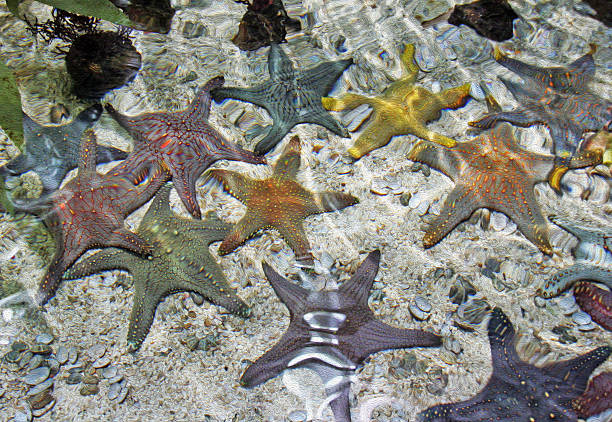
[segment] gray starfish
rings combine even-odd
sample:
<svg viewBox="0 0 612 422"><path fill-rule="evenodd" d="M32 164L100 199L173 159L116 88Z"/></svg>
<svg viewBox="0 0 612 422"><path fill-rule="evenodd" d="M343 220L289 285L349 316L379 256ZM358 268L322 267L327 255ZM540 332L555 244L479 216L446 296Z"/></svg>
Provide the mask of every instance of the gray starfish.
<svg viewBox="0 0 612 422"><path fill-rule="evenodd" d="M25 145L22 153L0 168L0 176L17 176L29 171L35 171L40 178L43 188L41 196L45 196L57 190L68 172L77 167L79 159L80 144L83 132L98 120L103 111L100 104L96 104L80 112L73 122L60 126L41 126L24 113L23 121ZM96 160L97 164L125 159L127 154L119 149L97 145Z"/></svg>
<svg viewBox="0 0 612 422"><path fill-rule="evenodd" d="M108 270L121 269L128 271L134 278L135 293L127 339L129 351L135 351L140 347L149 331L153 321L157 305L168 295L182 291L194 292L240 316L247 317L250 311L248 307L229 286L220 268L208 250L208 246L213 242L222 240L230 230L230 225L223 222L211 211L204 220L189 219L176 216L169 206L170 184L161 188L151 204L136 233L152 246L152 256L146 259L118 248L108 248L80 261L64 274L64 279L76 279Z"/></svg>
<svg viewBox="0 0 612 422"><path fill-rule="evenodd" d="M593 280L604 284L612 289L612 230L608 227L593 227L558 216L549 216L551 221L577 237L579 241L574 253L576 260L575 264L565 269L560 270L549 279L542 288L538 289L537 294L543 297L551 298L559 295L570 288L573 284L580 280Z"/></svg>
<svg viewBox="0 0 612 422"><path fill-rule="evenodd" d="M318 124L338 135L344 137L349 137L348 131L337 122L322 106L321 98L327 95L332 89L337 79L341 76L345 69L353 63L352 59L323 62L312 68L299 71L295 70L293 64L278 44L272 44L269 51L268 66L270 79L256 86L248 88L219 88L213 91L213 98L218 102L228 98L232 98L243 101L250 102L266 109L273 120L273 125L269 126L265 137L256 145L254 152L259 155L265 154L274 148L295 125L302 123Z"/></svg>
<svg viewBox="0 0 612 422"><path fill-rule="evenodd" d="M284 279L264 262L263 270L279 298L289 308L290 316L289 327L278 343L249 367L241 377L241 385L248 388L256 386L278 375L286 369L298 367L310 368L319 374L326 386L326 393L331 397L330 406L337 422L350 422L349 394L351 379L354 373L369 355L387 349L440 346L441 342L437 335L425 331L395 328L377 320L368 305L368 296L378 270L381 252L377 250L369 254L353 276L342 284L338 290L328 291L309 291Z"/></svg>

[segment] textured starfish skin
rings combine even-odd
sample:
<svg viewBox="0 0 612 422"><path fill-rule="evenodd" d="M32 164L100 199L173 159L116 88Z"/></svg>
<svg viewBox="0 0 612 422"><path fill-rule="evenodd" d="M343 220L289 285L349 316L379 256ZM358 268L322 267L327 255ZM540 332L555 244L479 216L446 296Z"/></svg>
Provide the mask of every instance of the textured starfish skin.
<svg viewBox="0 0 612 422"><path fill-rule="evenodd" d="M338 290L326 291L309 291L284 279L264 262L263 269L276 294L290 311L290 325L279 341L244 372L240 381L243 386L249 388L256 386L278 375L286 369L305 366L314 369L326 380L332 372L336 374L335 383L325 383L329 393L335 393L336 398L329 402L337 422L351 421L348 398L350 383L347 379L360 367L368 356L381 350L416 347L433 347L441 345L440 337L427 331L395 328L378 320L368 306L369 293L377 273L381 253L377 250L368 255L352 277L343 283ZM340 385L340 389L334 388L334 384Z"/></svg>
<svg viewBox="0 0 612 422"><path fill-rule="evenodd" d="M57 190L68 172L77 167L79 159L80 142L84 130L92 126L99 118L102 113L102 107L98 103L82 111L71 123L60 126L41 126L24 113L23 122L25 143L24 152L0 168L0 175L17 176L29 171L35 171L40 178L43 188L41 196L45 196ZM117 149L98 145L96 155L98 164L112 161L126 159L127 153Z"/></svg>
<svg viewBox="0 0 612 422"><path fill-rule="evenodd" d="M178 217L172 211L169 205L170 184L160 190L151 204L137 231L137 235L152 246L151 256L143 258L118 248L108 248L78 262L64 274L64 280L82 278L86 276L115 269L127 270L134 278L135 292L127 338L129 351L134 351L140 348L151 327L158 304L168 295L182 291L194 292L240 316L247 317L251 311L230 287L218 265L208 250L208 246L213 242L222 240L229 230L231 226L221 221L213 212L202 221Z"/></svg>
<svg viewBox="0 0 612 422"><path fill-rule="evenodd" d="M552 254L548 229L533 190L534 186L537 182L546 181L546 176L554 166L554 157L531 152L520 147L514 136L510 125L503 124L470 141L458 143L454 148L448 148L421 141L414 146L408 157L411 160L421 162L439 170L455 181L455 187L448 196L441 212L426 231L423 245L428 248L436 244L461 222L469 218L475 210L485 207L504 213L517 224L519 230L544 253ZM571 160L569 166L573 168L586 166L601 159L601 150L582 153Z"/></svg>
<svg viewBox="0 0 612 422"><path fill-rule="evenodd" d="M601 413L612 408L612 372L605 372L593 378L590 382L585 393L573 402L574 408L579 416L584 419Z"/></svg>
<svg viewBox="0 0 612 422"><path fill-rule="evenodd" d="M222 77L216 77L207 82L200 90L187 109L176 112L164 112L148 113L131 117L125 116L117 112L109 103L105 107L113 118L133 136L136 142L134 148L122 165L116 168L112 175L129 177L134 181L134 177L146 169L157 173L162 169L171 175L178 194L188 211L196 218L201 218L201 212L196 200L195 184L200 175L216 161L225 159L257 164L265 164L264 159L238 147L230 141L224 139L208 122L211 101L210 90L223 85L224 81Z"/></svg>
<svg viewBox="0 0 612 422"><path fill-rule="evenodd" d="M263 229L272 228L277 230L294 252L297 260L307 265L313 265L313 260L302 222L307 216L339 210L358 203L358 199L348 194L335 192L323 192L313 193L303 188L295 179L300 163L300 140L296 135L290 141L275 165L272 177L264 180L255 180L231 171L214 169L209 171L209 175L221 183L225 191L248 206L246 213L219 246L219 255L226 255L236 249Z"/></svg>
<svg viewBox="0 0 612 422"><path fill-rule="evenodd" d="M565 67L540 68L505 56L496 48L495 59L498 63L521 76L526 83L522 85L500 78L507 87L522 105L519 109L509 112L494 113L469 124L480 128L490 128L500 121L506 121L518 126L525 127L537 124L544 124L549 128L554 144L554 154L563 159L562 166L566 166L568 159L574 155L584 132L600 130L612 117L612 103L602 99L588 91L587 85L594 75L595 67L593 56L595 48L592 44L590 52Z"/></svg>
<svg viewBox="0 0 612 422"><path fill-rule="evenodd" d="M576 302L584 312L588 313L594 321L607 330L612 331L612 292L600 288L591 283L581 282L574 287L574 294Z"/></svg>
<svg viewBox="0 0 612 422"><path fill-rule="evenodd" d="M149 254L150 248L140 237L124 228L123 223L125 217L148 201L164 182L160 174L152 173L146 183L135 185L126 178L99 174L96 170L96 139L93 131L89 128L85 131L81 146L77 177L69 181L66 186L52 195L41 199L35 204L28 200L28 204L33 212L42 212L45 223L54 236L56 245L56 251L51 263L39 287L38 298L39 303L44 304L55 294L63 274L84 252L92 248L111 247L119 247L144 255Z"/></svg>
<svg viewBox="0 0 612 422"><path fill-rule="evenodd" d="M488 333L492 356L493 372L486 386L476 395L470 399L461 402L434 406L419 414L417 420L421 422L481 422L488 421L509 422L524 421L528 422L553 421L570 422L578 420L572 406L572 401L581 395L587 387L587 382L592 372L607 359L612 351L611 347L601 347L572 359L553 363L540 368L521 360L517 354L514 343L515 332L512 324L500 308L494 308L488 327Z"/></svg>
<svg viewBox="0 0 612 422"><path fill-rule="evenodd" d="M452 139L429 130L425 126L427 122L438 119L443 109L456 109L464 105L467 101L470 89L470 84L448 89L439 93L435 94L424 88L414 86L419 69L414 59L415 46L411 44L407 44L401 57L402 66L406 75L393 83L378 97L368 97L356 94L348 93L336 99L328 97L322 99L323 106L328 110L339 111L353 109L363 104L368 104L374 109L370 122L353 146L348 151L353 158L358 159L373 150L387 145L394 136L411 134L424 139L450 147L457 143Z"/></svg>
<svg viewBox="0 0 612 422"><path fill-rule="evenodd" d="M252 103L267 110L273 120L273 124L268 128L266 136L257 144L254 150L256 154L263 155L273 149L295 125L302 123L309 123L321 125L339 136L348 137L348 133L323 107L320 99L331 91L336 81L349 66L353 63L352 59L323 62L312 68L298 71L294 69L293 64L278 44L272 43L270 47L268 62L270 79L256 86L248 88L218 88L213 91L213 97L217 102L230 98Z"/></svg>
<svg viewBox="0 0 612 422"><path fill-rule="evenodd" d="M579 238L579 243L574 252L576 260L575 264L565 269L560 270L547 281L544 286L538 289L537 294L542 297L549 298L557 296L570 288L575 283L580 280L593 280L604 284L612 289L612 231L606 227L593 227L558 216L549 216L550 220L575 236Z"/></svg>

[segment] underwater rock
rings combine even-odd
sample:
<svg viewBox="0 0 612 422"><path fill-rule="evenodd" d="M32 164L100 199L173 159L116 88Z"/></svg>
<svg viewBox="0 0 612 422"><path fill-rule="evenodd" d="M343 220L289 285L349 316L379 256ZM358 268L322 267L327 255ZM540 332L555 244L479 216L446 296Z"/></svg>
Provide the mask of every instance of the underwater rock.
<svg viewBox="0 0 612 422"><path fill-rule="evenodd" d="M122 86L133 80L141 66L141 55L135 48L124 30L115 32L107 31L81 35L75 39L66 56L66 67L73 81L73 91L79 98L88 99L99 99L108 91Z"/></svg>
<svg viewBox="0 0 612 422"><path fill-rule="evenodd" d="M473 3L456 6L448 19L448 23L458 26L462 24L466 25L474 29L480 35L495 41L503 41L512 38L513 34L513 20L519 17L505 0L480 0Z"/></svg>
<svg viewBox="0 0 612 422"><path fill-rule="evenodd" d="M597 12L595 18L603 23L608 27L612 26L612 6L611 8L609 0L582 0L586 3Z"/></svg>
<svg viewBox="0 0 612 422"><path fill-rule="evenodd" d="M176 11L172 7L169 0L110 0L113 4L123 10L128 16L133 23L132 27L139 30L154 32L165 34L169 32L171 28L172 19Z"/></svg>
<svg viewBox="0 0 612 422"><path fill-rule="evenodd" d="M254 0L250 3L249 0L236 0L237 2L247 4L247 11L240 22L238 32L231 41L242 50L247 51L252 51L271 44L284 42L288 30L299 31L301 27L299 20L292 19L288 16L281 0Z"/></svg>

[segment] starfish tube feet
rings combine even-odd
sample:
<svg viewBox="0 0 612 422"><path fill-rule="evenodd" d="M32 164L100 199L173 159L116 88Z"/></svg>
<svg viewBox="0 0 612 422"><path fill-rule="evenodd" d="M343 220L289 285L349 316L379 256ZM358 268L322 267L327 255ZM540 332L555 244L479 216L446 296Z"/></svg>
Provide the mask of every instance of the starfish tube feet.
<svg viewBox="0 0 612 422"><path fill-rule="evenodd" d="M582 310L590 315L592 320L607 330L612 332L612 292L600 288L591 283L581 282L574 287L574 294L576 302Z"/></svg>

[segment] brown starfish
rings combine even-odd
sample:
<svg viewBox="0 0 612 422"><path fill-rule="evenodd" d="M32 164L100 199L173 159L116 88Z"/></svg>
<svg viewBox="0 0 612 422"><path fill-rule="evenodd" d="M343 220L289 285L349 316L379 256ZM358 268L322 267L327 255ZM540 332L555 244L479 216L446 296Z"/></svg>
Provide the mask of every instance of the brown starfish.
<svg viewBox="0 0 612 422"><path fill-rule="evenodd" d="M424 142L417 143L409 154L409 159L424 163L437 169L452 179L456 185L445 201L442 211L427 230L424 239L424 246L428 248L436 244L461 222L469 218L475 210L485 207L504 213L516 223L520 231L543 252L547 254L552 253L547 226L533 191L534 185L539 182L545 182L554 165L554 156L534 153L522 148L515 138L510 125L502 123L490 131L468 142L458 143L453 149ZM588 151L574 156L569 163L571 168L585 167L601 161L601 151Z"/></svg>
<svg viewBox="0 0 612 422"><path fill-rule="evenodd" d="M434 94L425 88L413 86L418 76L419 68L414 59L415 48L413 44L407 44L401 56L401 63L406 75L389 85L380 96L374 98L351 93L345 94L339 98L323 97L322 102L324 108L335 111L350 110L367 103L374 109L371 121L352 147L348 151L353 158L358 159L373 150L387 145L394 136L409 134L450 147L455 145L455 140L429 130L425 125L428 122L440 118L442 109L456 109L464 105L467 101L470 89L470 83Z"/></svg>
<svg viewBox="0 0 612 422"><path fill-rule="evenodd" d="M222 86L224 82L223 77L216 77L207 82L201 89L187 109L176 112L159 112L130 117L118 113L109 103L105 106L111 116L135 138L136 142L133 150L121 166L116 167L112 174L116 176L125 176L136 182L133 176L141 173L144 168L153 168L153 173L162 169L171 174L178 194L188 211L196 218L201 218L201 212L196 200L195 184L200 175L213 163L221 159L241 161L254 164L265 164L265 159L240 148L222 137L208 122L211 101L210 90Z"/></svg>
<svg viewBox="0 0 612 422"><path fill-rule="evenodd" d="M303 188L295 179L300 163L300 140L296 135L290 141L275 165L272 177L262 180L254 180L235 172L223 170L210 170L208 174L223 184L224 190L248 206L246 213L220 245L219 254L224 255L233 251L262 229L275 228L294 251L297 260L312 266L313 260L302 222L309 215L339 210L357 203L358 199L348 194L335 192L323 192L313 193Z"/></svg>
<svg viewBox="0 0 612 422"><path fill-rule="evenodd" d="M92 248L109 247L119 247L143 255L150 254L149 245L138 236L124 228L123 223L125 217L148 201L164 182L164 178L158 173L149 174L149 180L139 185L134 184L124 177L102 175L96 172L96 138L93 130L87 129L81 144L80 157L77 176L68 182L65 187L54 194L41 199L33 206L34 210L40 209L46 224L54 235L56 244L56 253L40 285L38 297L39 303L44 304L55 294L63 274L83 253Z"/></svg>

